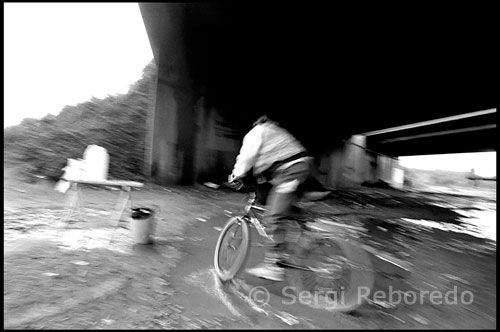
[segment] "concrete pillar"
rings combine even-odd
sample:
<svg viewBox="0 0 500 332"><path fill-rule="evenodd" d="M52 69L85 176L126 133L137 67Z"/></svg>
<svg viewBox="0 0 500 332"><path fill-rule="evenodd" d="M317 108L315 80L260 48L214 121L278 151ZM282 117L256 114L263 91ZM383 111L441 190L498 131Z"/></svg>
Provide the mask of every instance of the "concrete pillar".
<svg viewBox="0 0 500 332"><path fill-rule="evenodd" d="M212 108L207 108L203 97L197 103L196 108L196 113L197 139L196 137L197 145L195 163L195 168L196 180L201 181L206 181L210 179L211 171L215 165L216 156L214 154L212 148L215 144L215 115L216 111Z"/></svg>
<svg viewBox="0 0 500 332"><path fill-rule="evenodd" d="M396 168L398 168L399 164L399 163L398 159L393 157L382 155L380 155L378 159L378 168L377 172L378 176L379 179L390 184L393 184L394 178L393 180L394 170Z"/></svg>
<svg viewBox="0 0 500 332"><path fill-rule="evenodd" d="M196 107L197 111L197 146L195 170L196 170L196 179L199 181L222 181L226 180L233 167L242 142L240 136L242 137L244 133L238 133L230 123L225 123L224 119L215 108L206 108L201 101Z"/></svg>
<svg viewBox="0 0 500 332"><path fill-rule="evenodd" d="M155 106L152 124L151 163L151 177L157 184L191 184L194 178L195 132L195 124L194 95L193 84L189 76L189 69L186 62L185 51L185 45L182 34L184 22L184 4L169 4L165 10L161 13L163 25L162 29L165 33L158 52L155 56L158 68L158 75Z"/></svg>
<svg viewBox="0 0 500 332"><path fill-rule="evenodd" d="M327 186L336 189L341 187L344 165L344 153L343 146L339 146L333 149L327 154L325 154L320 162L320 171L327 176L319 180Z"/></svg>
<svg viewBox="0 0 500 332"><path fill-rule="evenodd" d="M325 185L335 189L346 188L355 188L361 186L364 182L374 184L380 180L392 185L395 184L394 173L394 169L399 166L398 159L373 152L366 149L366 137L359 135L355 135L343 143L339 142L338 146L329 151L329 153L322 156L320 162L320 168L321 174L327 175L320 179Z"/></svg>
<svg viewBox="0 0 500 332"><path fill-rule="evenodd" d="M343 174L341 181L341 185L345 187L355 187L359 186L364 182L370 179L370 162L366 152L366 137L362 135L353 135L346 144L344 148L343 159L344 163L343 168Z"/></svg>
<svg viewBox="0 0 500 332"><path fill-rule="evenodd" d="M146 131L145 148L145 154L144 156L145 160L144 164L143 173L149 178L151 178L152 164L153 162L152 155L153 135L154 121L156 102L156 98L157 94L155 90L151 97L153 101L151 105L147 111L146 125L147 129ZM158 77L157 75L153 86L157 87Z"/></svg>
<svg viewBox="0 0 500 332"><path fill-rule="evenodd" d="M379 155L378 158L378 166L377 173L378 179L379 179L387 183L391 183L392 179L392 176L393 158L383 155Z"/></svg>

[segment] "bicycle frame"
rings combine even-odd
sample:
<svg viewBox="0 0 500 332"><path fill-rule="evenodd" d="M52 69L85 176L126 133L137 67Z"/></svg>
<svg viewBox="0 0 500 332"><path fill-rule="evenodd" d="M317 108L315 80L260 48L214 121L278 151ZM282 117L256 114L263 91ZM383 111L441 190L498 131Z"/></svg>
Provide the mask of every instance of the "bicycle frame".
<svg viewBox="0 0 500 332"><path fill-rule="evenodd" d="M310 225L305 229L309 235L304 235L304 233L300 236L313 236L325 239L329 239L346 240L348 230L359 230L362 228L342 224L331 221L321 221L327 225L336 229L334 230L327 230L316 225ZM256 214L256 210L260 212L266 212L267 209L255 205L256 197L256 192L250 192L249 198L244 210L246 215L242 216L247 219L256 229L259 234L260 235L268 239L272 240L272 236L266 233L265 227L261 222L259 218ZM300 266L289 262L282 262L281 265L291 268L314 271L311 267ZM351 267L358 267L353 263Z"/></svg>
<svg viewBox="0 0 500 332"><path fill-rule="evenodd" d="M326 230L316 225L310 225L307 229L313 233L320 234L321 238L339 239L344 239L347 235L346 229L347 230L360 231L363 228L343 224L330 221L320 221L324 224L335 228L335 230ZM267 209L255 205L256 197L255 192L250 192L250 196L244 210L245 212L244 217L247 217L249 222L254 225L260 235L268 239L271 239L271 236L265 231L265 227L257 216L255 210L266 213Z"/></svg>
<svg viewBox="0 0 500 332"><path fill-rule="evenodd" d="M373 267L368 256L363 247L350 239L347 230L359 229L358 227L342 224L326 219L311 218L305 213L306 219L294 213L290 217L290 221L294 221L299 224L300 231L294 232L289 227L285 246L285 254L276 264L284 268L288 268L286 274L290 283L298 291L318 287L319 291L328 290L345 292L347 301L345 305L334 309L334 311L348 311L360 305L355 297L360 286L372 288L373 284ZM214 263L218 276L224 281L232 280L246 263L249 253L251 241L251 236L249 226L253 226L257 230L258 234L268 240L273 241L273 236L267 233L262 214L267 212L267 208L256 205L256 193L251 191L242 214L230 218L219 237L215 252ZM228 250L239 251L231 257L236 258L231 263L225 262L231 265L224 267L220 265L219 254ZM226 244L228 237L231 242L240 227L242 231L242 235L237 248ZM237 228L230 233L231 227ZM312 272L313 274L304 274L304 272ZM297 237L292 234L298 233ZM240 246L243 250L239 250Z"/></svg>
<svg viewBox="0 0 500 332"><path fill-rule="evenodd" d="M245 207L245 216L243 217L247 217L249 221L253 224L260 235L268 239L272 239L270 235L267 234L264 227L257 216L254 210L257 210L261 212L265 212L267 210L266 209L255 205L256 198L256 194L253 192L251 192L247 203Z"/></svg>

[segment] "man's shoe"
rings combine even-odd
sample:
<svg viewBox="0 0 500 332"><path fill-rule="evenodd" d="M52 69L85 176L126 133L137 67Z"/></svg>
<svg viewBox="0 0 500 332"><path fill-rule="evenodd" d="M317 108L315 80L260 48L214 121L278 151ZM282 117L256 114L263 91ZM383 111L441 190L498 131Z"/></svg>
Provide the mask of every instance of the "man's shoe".
<svg viewBox="0 0 500 332"><path fill-rule="evenodd" d="M284 276L285 272L284 268L278 266L274 264L266 263L261 263L255 267L247 269L246 272L255 276L265 279L275 281L284 281Z"/></svg>

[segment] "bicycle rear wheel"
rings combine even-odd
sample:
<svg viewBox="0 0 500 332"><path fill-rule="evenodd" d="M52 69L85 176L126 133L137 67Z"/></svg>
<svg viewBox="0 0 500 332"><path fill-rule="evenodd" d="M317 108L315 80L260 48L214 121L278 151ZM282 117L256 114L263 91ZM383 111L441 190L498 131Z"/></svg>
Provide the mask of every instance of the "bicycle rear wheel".
<svg viewBox="0 0 500 332"><path fill-rule="evenodd" d="M368 254L357 244L341 239L309 239L306 247L298 245L296 250L301 250L296 259L296 264L304 269L299 268L291 269L288 275L297 295L306 291L309 299L305 304L312 307L337 312L347 312L355 310L364 302L373 288L374 278L373 268Z"/></svg>
<svg viewBox="0 0 500 332"><path fill-rule="evenodd" d="M247 222L245 221L243 217L231 217L222 230L217 243L214 256L214 264L215 270L219 278L223 281L225 281L233 279L243 266L245 262L249 248L250 236Z"/></svg>

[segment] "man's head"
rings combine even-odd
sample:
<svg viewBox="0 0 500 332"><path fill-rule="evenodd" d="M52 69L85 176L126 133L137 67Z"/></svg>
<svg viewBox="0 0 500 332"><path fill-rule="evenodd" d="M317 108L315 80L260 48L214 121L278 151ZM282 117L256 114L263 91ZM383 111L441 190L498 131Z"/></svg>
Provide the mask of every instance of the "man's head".
<svg viewBox="0 0 500 332"><path fill-rule="evenodd" d="M277 124L277 123L273 121L266 115L262 115L253 123L253 127L254 127L260 124L267 123L271 122Z"/></svg>

